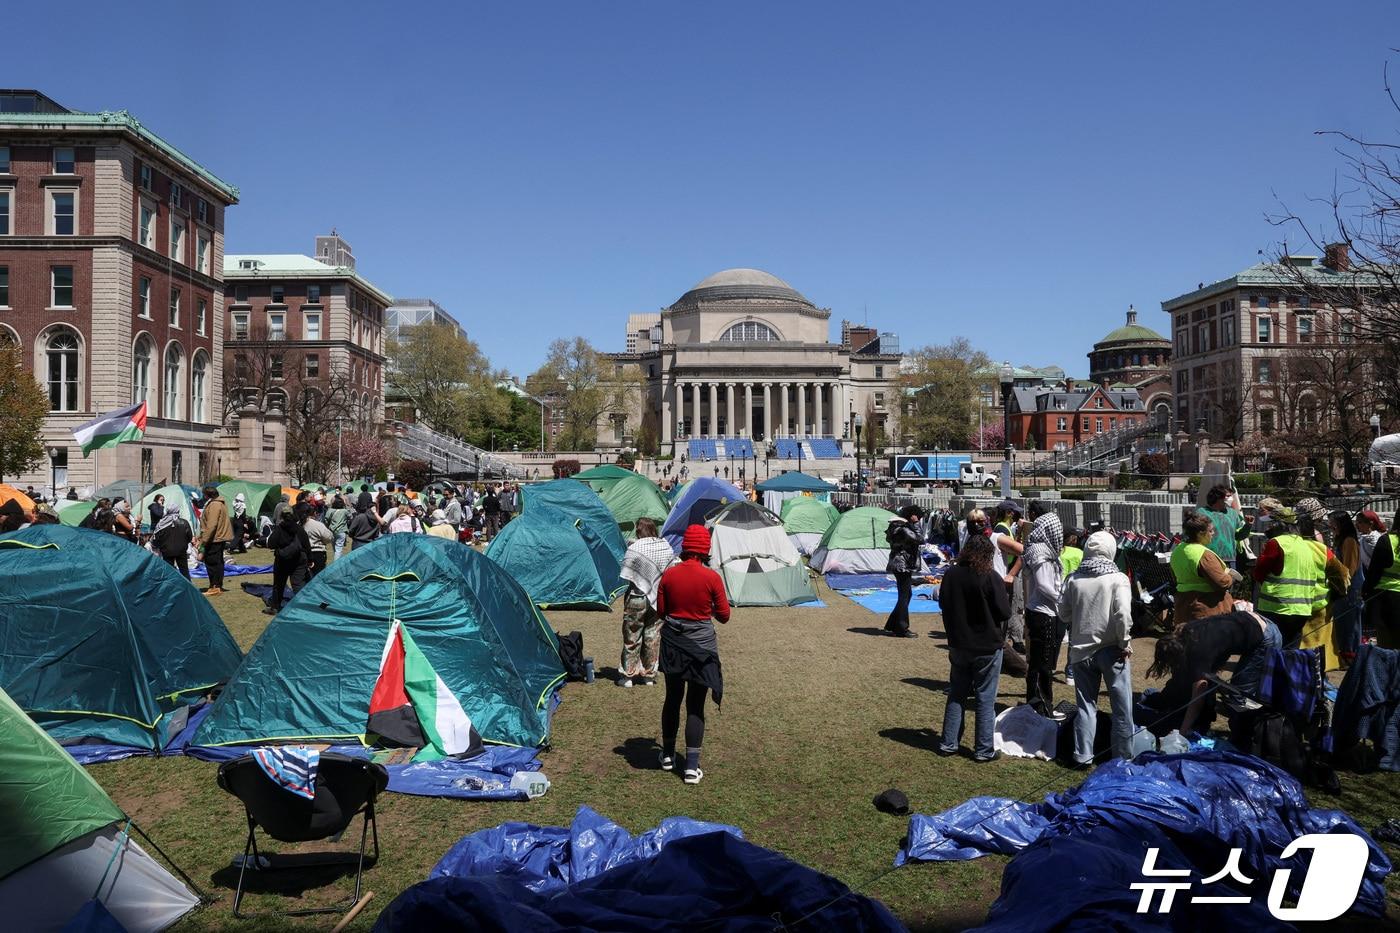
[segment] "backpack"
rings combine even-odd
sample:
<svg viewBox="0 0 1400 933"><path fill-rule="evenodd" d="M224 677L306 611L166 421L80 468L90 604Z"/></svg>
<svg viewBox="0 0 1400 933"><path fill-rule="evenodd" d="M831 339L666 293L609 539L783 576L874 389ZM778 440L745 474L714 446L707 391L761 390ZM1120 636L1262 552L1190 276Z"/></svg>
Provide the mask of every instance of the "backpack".
<svg viewBox="0 0 1400 933"><path fill-rule="evenodd" d="M585 671L582 634L578 631L573 631L566 635L556 633L559 644L559 652L560 660L569 680L585 680Z"/></svg>
<svg viewBox="0 0 1400 933"><path fill-rule="evenodd" d="M1256 716L1250 731L1250 747L1246 751L1276 766L1301 779L1308 777L1308 752L1298 729L1290 716L1277 712L1269 711Z"/></svg>
<svg viewBox="0 0 1400 933"><path fill-rule="evenodd" d="M277 560L285 562L291 562L303 557L302 547L298 536L294 532L290 541L277 548L275 555Z"/></svg>

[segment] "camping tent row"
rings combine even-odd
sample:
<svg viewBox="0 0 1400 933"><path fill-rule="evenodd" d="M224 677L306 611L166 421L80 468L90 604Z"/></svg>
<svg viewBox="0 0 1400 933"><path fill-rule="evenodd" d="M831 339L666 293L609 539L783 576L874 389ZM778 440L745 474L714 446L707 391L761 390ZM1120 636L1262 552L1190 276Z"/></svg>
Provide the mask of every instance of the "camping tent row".
<svg viewBox="0 0 1400 933"><path fill-rule="evenodd" d="M815 497L828 502L830 494L838 490L836 486L810 474L796 471L788 471L757 484L756 490L762 497L763 504L773 512L780 513L782 506L786 501L795 497Z"/></svg>
<svg viewBox="0 0 1400 933"><path fill-rule="evenodd" d="M896 514L882 508L867 506L853 509L839 515L827 530L810 557L810 567L822 573L885 573L889 558L889 547L885 535L889 522L899 518Z"/></svg>
<svg viewBox="0 0 1400 933"><path fill-rule="evenodd" d="M661 526L669 513L671 504L652 481L632 471L612 465L603 465L574 475L573 479L585 484L595 492L614 517L626 541L634 539L636 522L642 518L649 518Z"/></svg>
<svg viewBox="0 0 1400 933"><path fill-rule="evenodd" d="M811 555L819 545L822 538L839 516L838 510L828 502L810 496L798 496L785 500L782 504L780 518L790 539L798 551L805 556Z"/></svg>

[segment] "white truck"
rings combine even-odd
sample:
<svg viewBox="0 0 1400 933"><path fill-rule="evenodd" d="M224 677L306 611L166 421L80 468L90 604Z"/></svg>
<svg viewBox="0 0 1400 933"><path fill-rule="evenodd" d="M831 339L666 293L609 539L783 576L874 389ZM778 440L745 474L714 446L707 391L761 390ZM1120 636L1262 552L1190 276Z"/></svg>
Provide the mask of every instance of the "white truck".
<svg viewBox="0 0 1400 933"><path fill-rule="evenodd" d="M961 465L956 484L957 492L962 493L970 489L992 489L996 488L1000 480L999 474L988 473L981 465L968 462Z"/></svg>

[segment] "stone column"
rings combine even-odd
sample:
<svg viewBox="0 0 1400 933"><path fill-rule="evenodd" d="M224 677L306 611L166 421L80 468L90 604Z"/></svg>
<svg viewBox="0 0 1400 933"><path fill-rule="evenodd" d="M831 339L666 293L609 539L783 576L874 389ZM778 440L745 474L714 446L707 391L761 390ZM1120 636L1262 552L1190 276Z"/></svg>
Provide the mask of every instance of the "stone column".
<svg viewBox="0 0 1400 933"><path fill-rule="evenodd" d="M773 435L772 426L773 422L772 411L772 401L771 384L766 382L762 384L763 416L762 426L765 442L771 442Z"/></svg>
<svg viewBox="0 0 1400 933"><path fill-rule="evenodd" d="M807 383L797 383L797 433L799 437L804 437L808 434L807 401Z"/></svg>
<svg viewBox="0 0 1400 933"><path fill-rule="evenodd" d="M726 414L727 416L725 430L726 435L731 437L736 436L740 433L736 426L735 415L735 394L736 384L732 382L725 383L726 405Z"/></svg>
<svg viewBox="0 0 1400 933"><path fill-rule="evenodd" d="M672 409L669 397L670 385L663 379L660 388L660 443L665 444L671 443L674 439L672 419Z"/></svg>
<svg viewBox="0 0 1400 933"><path fill-rule="evenodd" d="M743 420L748 438L752 441L754 437L753 398L753 383L744 383L744 406L745 416Z"/></svg>
<svg viewBox="0 0 1400 933"><path fill-rule="evenodd" d="M708 435L712 437L717 436L717 415L718 411L717 396L717 384L711 381L708 385L708 394L709 410Z"/></svg>
<svg viewBox="0 0 1400 933"><path fill-rule="evenodd" d="M690 385L692 396L692 420L690 432L690 437L696 437L700 436L701 412L701 398L700 383L697 381L692 381Z"/></svg>
<svg viewBox="0 0 1400 933"><path fill-rule="evenodd" d="M775 436L784 436L788 434L790 421L789 418L789 397L790 383L779 383L779 390L781 394L780 405L781 421Z"/></svg>
<svg viewBox="0 0 1400 933"><path fill-rule="evenodd" d="M824 436L826 432L823 427L824 415L824 396L827 384L819 382L814 385L815 399L815 434L819 436Z"/></svg>

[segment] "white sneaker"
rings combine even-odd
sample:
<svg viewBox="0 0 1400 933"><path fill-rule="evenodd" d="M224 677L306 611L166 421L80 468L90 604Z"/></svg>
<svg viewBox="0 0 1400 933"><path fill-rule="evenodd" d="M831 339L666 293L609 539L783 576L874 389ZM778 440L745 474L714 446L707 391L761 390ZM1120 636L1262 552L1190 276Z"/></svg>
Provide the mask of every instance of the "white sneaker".
<svg viewBox="0 0 1400 933"><path fill-rule="evenodd" d="M674 771L675 761L674 756L669 756L659 753L659 766L662 771Z"/></svg>
<svg viewBox="0 0 1400 933"><path fill-rule="evenodd" d="M617 680L617 687L630 688L634 685L632 679L624 677Z"/></svg>
<svg viewBox="0 0 1400 933"><path fill-rule="evenodd" d="M695 785L699 783L703 777L704 771L698 768L685 770L683 777L683 783L690 785Z"/></svg>

